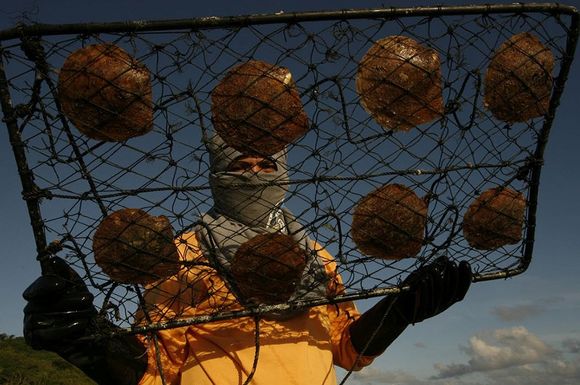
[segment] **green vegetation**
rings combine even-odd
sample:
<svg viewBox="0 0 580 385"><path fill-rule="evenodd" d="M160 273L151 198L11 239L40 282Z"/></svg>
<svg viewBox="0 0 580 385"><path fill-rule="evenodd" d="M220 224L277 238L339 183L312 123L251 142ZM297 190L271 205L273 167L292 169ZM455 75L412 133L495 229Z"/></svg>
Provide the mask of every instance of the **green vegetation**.
<svg viewBox="0 0 580 385"><path fill-rule="evenodd" d="M79 370L55 354L50 352L33 350L25 344L23 337L16 337L7 335L2 333L0 336L0 385L94 385L94 382L89 379Z"/></svg>

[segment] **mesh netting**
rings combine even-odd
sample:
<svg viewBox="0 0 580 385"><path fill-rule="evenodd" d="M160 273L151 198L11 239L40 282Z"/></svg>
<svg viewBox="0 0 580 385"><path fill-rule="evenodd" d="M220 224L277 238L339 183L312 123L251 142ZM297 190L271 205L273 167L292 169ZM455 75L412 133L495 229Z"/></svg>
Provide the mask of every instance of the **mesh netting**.
<svg viewBox="0 0 580 385"><path fill-rule="evenodd" d="M411 271L442 256L471 263L476 281L503 278L523 272L530 262L534 236L536 200L543 150L569 65L574 29L569 15L549 9L520 9L494 13L492 8L459 12L417 10L407 14L366 12L343 16L320 13L287 17L193 20L191 25L132 23L116 31L113 25L74 27L43 33L42 28L23 29L3 41L2 56L6 81L2 83L3 106L42 260L46 250L60 249L93 291L100 311L122 328L132 328L137 317L141 331L231 317L381 295L399 290L398 284ZM280 305L276 300L252 301L243 296L246 284L233 278L248 279L248 270L233 274L211 257L183 260L193 230L209 225L198 220L214 205L209 182L209 154L205 143L212 133L212 91L234 67L254 59L289 70L292 81L283 85L295 89L308 120L306 133L288 143L287 178L263 183L287 187L285 206L297 219L297 229L333 255L345 290L285 298ZM122 48L150 73L152 130L120 142L94 139L82 133L59 96L59 73L66 59L81 48L106 43ZM105 217L126 208L140 218L165 216L152 225L132 219L120 220L122 231L101 235L101 249L107 250L107 241L116 242L107 255L140 251L155 260L161 247L169 248L164 262L171 267L155 271L154 261L144 269L125 259L125 266L148 279L127 283L112 279L95 260L95 233ZM356 85L363 57L376 42L390 36L406 36L439 59L440 75L414 62L421 55L397 53L392 66L367 65L376 83L360 95ZM382 212L383 204L401 209L389 219L380 219L359 236L372 238L372 229L388 228L375 241L375 248L388 247L389 234L395 233L410 248L389 253L397 259L377 258L353 240L353 217L358 206L372 191L388 184L406 192L370 202L360 226ZM486 84L494 56L507 40L527 32L541 43L542 50L513 49L524 57L521 69L504 70L503 79ZM303 268L309 263L295 262L297 252L284 260L271 250L289 254L299 244L285 241L265 242L254 253L259 256L270 253L283 269ZM439 83L440 93L433 94L393 80L402 76L407 65L419 72L428 89ZM487 210L487 229L476 228L471 235L464 233L467 224L486 220L465 216L479 195L488 192L479 202L479 212ZM371 112L373 92L386 84L401 92L384 106ZM532 78L549 84L548 94L538 94L535 82L524 77L529 63L544 69ZM175 291L167 287L183 278L206 281L205 292L199 294L192 285ZM491 99L490 94L510 81L515 76L518 91ZM255 275L267 281L274 273L263 265L246 262L243 267L261 269ZM490 203L504 191L514 193L503 197L510 209ZM104 84L119 90L120 98L132 96L110 78ZM508 116L528 107L537 112L520 119ZM520 96L536 98L531 106L514 105ZM172 238L176 237L181 261L173 261ZM420 109L433 113L424 121L414 121ZM224 286L210 287L216 275L230 282ZM389 126L379 115L399 119L399 123ZM158 310L145 303L148 295L155 296ZM202 302L207 312L188 312ZM417 109L403 113L396 109L415 104ZM181 271L171 278L155 279L175 272L172 263ZM553 56L553 68L538 54ZM507 111L504 115L493 111L493 103ZM269 111L281 114L285 125L295 117ZM232 302L230 291L242 298ZM413 203L400 197L417 196ZM248 152L264 152L249 145ZM126 229L136 225L135 234Z"/></svg>

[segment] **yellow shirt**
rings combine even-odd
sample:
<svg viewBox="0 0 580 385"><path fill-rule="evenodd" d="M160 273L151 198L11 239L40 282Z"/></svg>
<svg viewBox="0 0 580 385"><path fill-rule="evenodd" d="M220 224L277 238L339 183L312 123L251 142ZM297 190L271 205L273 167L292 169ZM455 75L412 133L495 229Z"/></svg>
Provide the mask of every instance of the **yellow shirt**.
<svg viewBox="0 0 580 385"><path fill-rule="evenodd" d="M306 385L336 385L335 365L348 369L358 370L372 362L373 357L359 356L350 342L348 326L361 315L351 301L338 304L316 306L285 321L260 318L258 326L253 317L243 317L157 331L143 339L148 346L149 366L139 385L162 385L162 375L166 385L243 385L257 362L250 384L257 385L287 384ZM218 274L208 264L199 247L194 233L186 233L176 240L184 267L178 274L146 291L147 314L138 317L138 322L162 322L175 319L212 314L221 309L230 311L242 308ZM331 280L328 289L331 294L339 294L343 289L341 279L336 273L336 264L331 256L320 247L317 251Z"/></svg>

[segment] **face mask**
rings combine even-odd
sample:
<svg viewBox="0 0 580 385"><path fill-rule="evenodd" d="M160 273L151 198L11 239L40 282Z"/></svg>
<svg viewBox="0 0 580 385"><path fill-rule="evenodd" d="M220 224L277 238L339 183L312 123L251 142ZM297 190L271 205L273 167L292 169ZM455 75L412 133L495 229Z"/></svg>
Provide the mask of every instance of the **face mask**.
<svg viewBox="0 0 580 385"><path fill-rule="evenodd" d="M214 200L214 209L224 215L252 227L268 227L275 212L279 210L283 202L286 192L286 187L280 185L279 175L272 174L238 173L224 172L210 175L210 184Z"/></svg>
<svg viewBox="0 0 580 385"><path fill-rule="evenodd" d="M214 209L221 214L252 227L271 227L275 229L277 215L283 203L287 190L288 175L286 168L286 153L275 154L272 158L278 170L268 173L262 172L254 173L249 171L245 172L230 172L226 169L232 161L243 154L227 146L219 136L215 135L210 138L208 145L210 156L210 185L214 201Z"/></svg>

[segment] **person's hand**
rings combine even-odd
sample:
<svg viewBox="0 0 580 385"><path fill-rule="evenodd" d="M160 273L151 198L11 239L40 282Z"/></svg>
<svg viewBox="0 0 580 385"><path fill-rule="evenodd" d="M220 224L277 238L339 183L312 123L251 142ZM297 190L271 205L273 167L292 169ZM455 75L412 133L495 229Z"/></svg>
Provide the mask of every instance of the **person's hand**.
<svg viewBox="0 0 580 385"><path fill-rule="evenodd" d="M91 334L97 334L105 329L109 331L118 328L105 319L99 316L93 304L93 297L80 277L62 258L52 256L43 267L43 275L37 279L24 291L23 296L28 302L24 310L24 335L26 343L34 348L52 351L80 369L99 385L134 385L138 384L148 366L147 348L133 335L123 335L92 339Z"/></svg>
<svg viewBox="0 0 580 385"><path fill-rule="evenodd" d="M441 257L432 263L421 267L410 274L401 284L402 292L388 295L367 311L349 327L351 342L357 352L365 355L374 356L381 354L409 325L419 322L437 315L464 298L470 286L472 279L472 274L470 266L467 262L454 263L445 257Z"/></svg>
<svg viewBox="0 0 580 385"><path fill-rule="evenodd" d="M401 287L409 289L400 293L395 300L393 307L408 323L413 324L435 316L446 310L455 303L464 299L472 281L472 272L469 264L464 261L457 264L445 257L440 257L432 263L421 267L412 273L402 282Z"/></svg>
<svg viewBox="0 0 580 385"><path fill-rule="evenodd" d="M50 258L45 265L45 273L31 284L23 293L24 299L28 302L24 310L24 335L26 343L35 349L42 349L60 353L71 343L86 334L89 326L97 313L93 303L93 296L77 273L61 258L55 256Z"/></svg>

